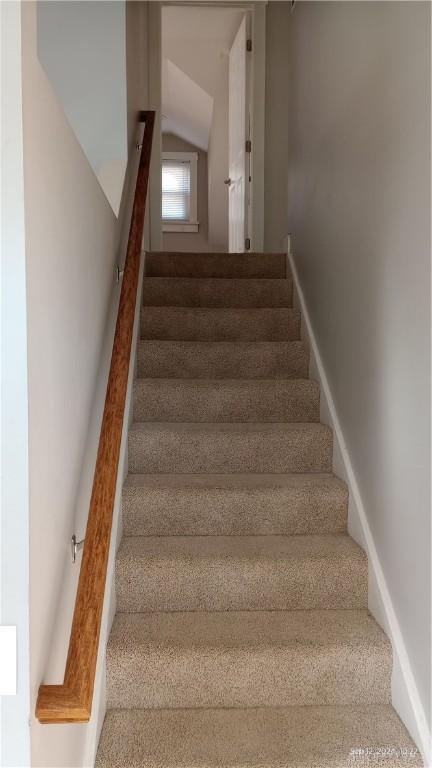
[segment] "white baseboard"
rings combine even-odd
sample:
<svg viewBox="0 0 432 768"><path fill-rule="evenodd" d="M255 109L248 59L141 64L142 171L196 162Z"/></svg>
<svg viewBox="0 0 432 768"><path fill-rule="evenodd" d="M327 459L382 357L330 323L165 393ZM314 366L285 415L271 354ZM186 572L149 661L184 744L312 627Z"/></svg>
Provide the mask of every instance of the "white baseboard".
<svg viewBox="0 0 432 768"><path fill-rule="evenodd" d="M334 436L333 471L347 483L349 491L348 530L350 534L367 552L369 563L369 582L368 605L370 612L385 631L390 639L393 649L392 704L421 752L426 768L432 766L431 734L428 723L418 691L402 634L371 531L336 409L303 292L300 283L291 248L290 238L288 235L286 248L288 265L293 277L295 305L301 309L302 317L302 339L308 344L310 351L310 375L319 382L321 391L321 402L320 411L321 421L332 427Z"/></svg>

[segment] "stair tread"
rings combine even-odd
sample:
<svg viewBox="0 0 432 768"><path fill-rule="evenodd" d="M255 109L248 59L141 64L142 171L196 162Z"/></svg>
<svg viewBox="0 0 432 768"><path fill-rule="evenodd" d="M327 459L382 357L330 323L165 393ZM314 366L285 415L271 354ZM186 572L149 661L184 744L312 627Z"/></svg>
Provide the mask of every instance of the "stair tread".
<svg viewBox="0 0 432 768"><path fill-rule="evenodd" d="M288 378L308 377L308 352L304 342L299 340L289 341L242 341L228 340L220 341L152 340L139 340L138 349L138 375L183 378L197 377L212 378Z"/></svg>
<svg viewBox="0 0 432 768"><path fill-rule="evenodd" d="M294 340L223 340L187 340L165 339L141 339L138 343L141 348L156 346L162 348L174 348L203 351L207 349L213 350L224 349L235 351L238 349L244 349L248 351L264 351L268 350L279 351L284 354L287 350L294 349L301 351L307 350L304 342L298 339Z"/></svg>
<svg viewBox="0 0 432 768"><path fill-rule="evenodd" d="M330 472L332 467L332 431L328 426L315 422L256 422L252 421L220 422L162 422L133 422L129 430L129 471L142 473L167 472L197 473L214 472L230 473L237 472Z"/></svg>
<svg viewBox="0 0 432 768"><path fill-rule="evenodd" d="M109 641L110 653L133 654L142 650L152 653L163 647L175 651L198 649L203 650L208 649L231 652L235 650L252 651L273 646L299 648L304 645L303 653L313 654L315 646L330 647L351 645L364 647L365 651L371 646L385 648L390 654L391 646L385 634L366 609L324 610L275 611L248 611L121 613L116 616Z"/></svg>
<svg viewBox="0 0 432 768"><path fill-rule="evenodd" d="M367 588L367 559L364 551L345 533L308 535L166 536L138 536L124 537L117 552L116 575L118 610L124 612L179 610L280 610L327 608L362 608L366 606Z"/></svg>
<svg viewBox="0 0 432 768"><path fill-rule="evenodd" d="M125 483L125 488L216 488L230 488L234 489L243 488L249 489L260 488L270 489L287 487L300 489L313 487L336 488L346 491L346 484L341 479L330 473L290 473L270 474L258 473L218 474L206 473L196 474L186 473L182 474L170 473L160 474L144 473L128 474Z"/></svg>
<svg viewBox="0 0 432 768"><path fill-rule="evenodd" d="M300 310L292 307L227 307L223 306L211 307L200 307L155 305L157 306L145 306L141 309L143 317L152 314L156 315L169 314L175 317L189 316L196 317L207 317L216 318L224 316L231 317L249 318L254 315L263 318L274 316L287 317L300 315Z"/></svg>
<svg viewBox="0 0 432 768"><path fill-rule="evenodd" d="M176 306L144 306L142 309L142 316L144 320L148 316L170 316L174 318L190 317L194 319L198 318L208 318L216 320L221 317L246 319L250 320L256 318L264 320L267 318L276 317L283 318L300 316L300 312L297 308L289 307L202 307Z"/></svg>
<svg viewBox="0 0 432 768"><path fill-rule="evenodd" d="M158 250L152 251L150 250L145 252L147 256L156 257L173 257L186 259L191 257L206 258L214 258L218 260L222 258L237 260L237 259L244 260L250 257L259 257L259 259L271 259L275 257L286 259L285 253L278 251L256 251L238 252L216 251L192 251Z"/></svg>
<svg viewBox="0 0 432 768"><path fill-rule="evenodd" d="M153 277L149 276L144 279L143 292L143 306L174 306L231 307L263 307L277 306L284 307L291 306L292 300L292 278L235 278L213 277Z"/></svg>
<svg viewBox="0 0 432 768"><path fill-rule="evenodd" d="M95 768L219 768L355 768L360 764L370 764L378 768L415 768L422 765L420 756L401 721L391 706L386 704L346 706L302 706L226 709L126 710L108 710L104 725ZM389 747L399 751L389 760L382 747ZM369 748L371 757L360 756L355 750Z"/></svg>
<svg viewBox="0 0 432 768"><path fill-rule="evenodd" d="M345 558L363 564L366 560L365 551L346 533L288 536L281 535L197 536L124 536L117 554L118 568L126 561L144 561L148 567L149 562L168 559L190 563L192 559L196 562L202 561L205 566L211 560L216 561L250 563L265 561L278 561L289 570L294 561L339 561Z"/></svg>
<svg viewBox="0 0 432 768"><path fill-rule="evenodd" d="M179 285L192 285L203 284L228 285L237 283L246 289L248 284L253 285L259 284L263 286L267 283L270 285L280 285L292 282L292 278L288 276L286 277L252 278L250 277L241 278L231 277L225 277L177 276L173 275L157 276L147 275L145 279L148 285L168 284Z"/></svg>
<svg viewBox="0 0 432 768"><path fill-rule="evenodd" d="M392 650L390 642L367 610L320 610L264 611L164 612L118 614L114 622L107 652L107 680L108 702L110 706L134 707L279 706L301 704L383 703L390 701Z"/></svg>
<svg viewBox="0 0 432 768"><path fill-rule="evenodd" d="M277 258L286 259L286 254L279 251L256 251L238 252L216 251L189 251L159 250L153 251L146 251L146 256L157 257L174 257L180 259L185 259L197 257L200 259L207 258L219 260L224 258L228 260L246 260L252 257L257 257L261 260Z"/></svg>
<svg viewBox="0 0 432 768"><path fill-rule="evenodd" d="M141 315L141 339L198 340L294 340L299 339L300 323L300 313L298 309L282 307L248 307L244 308L214 307L144 306Z"/></svg>
<svg viewBox="0 0 432 768"><path fill-rule="evenodd" d="M275 432L298 434L307 433L332 433L332 429L323 423L300 422L293 423L285 422L134 422L130 428L130 433L153 432L164 430L193 435L206 433L234 434L238 433L251 434L263 434Z"/></svg>
<svg viewBox="0 0 432 768"><path fill-rule="evenodd" d="M286 277L286 255L281 253L217 253L150 252L146 253L145 270L146 276L223 277L250 278L269 278L273 277L280 278Z"/></svg>
<svg viewBox="0 0 432 768"><path fill-rule="evenodd" d="M389 701L392 656L390 642L366 610L317 610L263 611L239 611L118 614L114 622L107 657L108 702L112 706L136 707L275 706L298 704L384 703Z"/></svg>
<svg viewBox="0 0 432 768"><path fill-rule="evenodd" d="M308 379L230 379L140 378L134 382L134 418L138 421L159 421L163 420L179 422L189 421L196 422L266 421L319 422L319 385L315 381Z"/></svg>
<svg viewBox="0 0 432 768"><path fill-rule="evenodd" d="M292 276L282 277L264 277L260 278L248 277L243 278L231 277L186 276L166 275L162 276L152 275L147 275L145 279L148 284L176 284L195 285L198 283L203 283L220 285L238 283L246 288L248 284L253 285L257 284L264 285L267 283L270 285L274 285L292 282Z"/></svg>
<svg viewBox="0 0 432 768"><path fill-rule="evenodd" d="M147 377L142 376L136 379L137 384L144 384L153 387L161 385L174 388L196 387L202 389L206 389L210 387L220 388L227 387L232 387L238 389L261 389L267 386L271 386L277 389L285 388L292 390L303 388L313 389L315 391L319 390L319 384L313 379L300 377L296 379L270 378L262 378L257 379L249 378L244 379L240 378L201 378Z"/></svg>
<svg viewBox="0 0 432 768"><path fill-rule="evenodd" d="M238 474L128 474L123 488L122 505L124 535L247 535L332 533L346 531L348 489L345 483L331 474Z"/></svg>

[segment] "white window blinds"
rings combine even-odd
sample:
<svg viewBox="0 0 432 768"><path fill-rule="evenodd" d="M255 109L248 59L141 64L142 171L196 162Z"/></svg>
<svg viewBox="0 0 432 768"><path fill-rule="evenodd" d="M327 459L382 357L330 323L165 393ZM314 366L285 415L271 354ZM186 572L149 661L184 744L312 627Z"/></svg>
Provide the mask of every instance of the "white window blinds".
<svg viewBox="0 0 432 768"><path fill-rule="evenodd" d="M190 218L190 206L191 184L190 161L170 160L164 159L162 163L162 219L165 221L182 221L187 222Z"/></svg>

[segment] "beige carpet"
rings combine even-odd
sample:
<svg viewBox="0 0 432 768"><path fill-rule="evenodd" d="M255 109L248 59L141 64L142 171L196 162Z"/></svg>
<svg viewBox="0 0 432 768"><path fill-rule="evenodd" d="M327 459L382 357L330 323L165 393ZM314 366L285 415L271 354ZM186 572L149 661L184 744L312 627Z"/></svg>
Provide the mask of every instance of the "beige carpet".
<svg viewBox="0 0 432 768"><path fill-rule="evenodd" d="M319 422L319 386L308 378L308 350L300 339L300 314L292 306L292 283L282 254L147 254L137 380L134 385L134 422L129 431L129 473L123 492L123 536L116 562L117 611L107 650L107 711L96 762L98 768L350 768L365 766L404 768L422 765L419 754L390 704L392 656L389 640L367 611L367 558L346 532L348 494L345 484L332 474L333 437L330 429Z"/></svg>

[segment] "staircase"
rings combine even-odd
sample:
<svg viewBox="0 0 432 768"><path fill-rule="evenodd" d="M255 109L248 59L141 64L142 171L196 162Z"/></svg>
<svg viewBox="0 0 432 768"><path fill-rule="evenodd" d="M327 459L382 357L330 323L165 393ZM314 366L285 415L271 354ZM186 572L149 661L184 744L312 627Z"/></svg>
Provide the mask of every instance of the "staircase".
<svg viewBox="0 0 432 768"><path fill-rule="evenodd" d="M347 488L332 472L332 431L319 422L319 387L308 378L308 350L300 339L300 313L292 307L292 283L283 254L245 255L152 253L147 255L133 422L129 435L129 474L123 491L123 537L116 563L117 610L107 652L107 711L96 763L98 768L346 768L350 766L419 766L420 757L390 703L392 652L388 639L367 611L367 561L364 551L346 534Z"/></svg>

